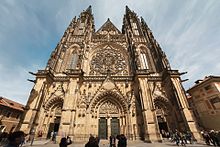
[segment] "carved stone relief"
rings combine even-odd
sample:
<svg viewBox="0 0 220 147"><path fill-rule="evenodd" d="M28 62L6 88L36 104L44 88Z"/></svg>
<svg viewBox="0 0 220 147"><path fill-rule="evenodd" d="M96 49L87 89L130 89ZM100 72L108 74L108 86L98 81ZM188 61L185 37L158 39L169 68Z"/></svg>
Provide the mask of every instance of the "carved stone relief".
<svg viewBox="0 0 220 147"><path fill-rule="evenodd" d="M91 61L90 68L91 66L91 70L102 74L107 74L107 72L112 73L110 74L115 74L119 72L124 70L126 67L126 63L125 59L121 53L115 50L111 49L102 49L98 51L96 55L94 55Z"/></svg>
<svg viewBox="0 0 220 147"><path fill-rule="evenodd" d="M116 106L112 103L108 101L106 102L102 105L101 106L99 110L99 113L102 114L118 114L119 113L118 110L117 106Z"/></svg>

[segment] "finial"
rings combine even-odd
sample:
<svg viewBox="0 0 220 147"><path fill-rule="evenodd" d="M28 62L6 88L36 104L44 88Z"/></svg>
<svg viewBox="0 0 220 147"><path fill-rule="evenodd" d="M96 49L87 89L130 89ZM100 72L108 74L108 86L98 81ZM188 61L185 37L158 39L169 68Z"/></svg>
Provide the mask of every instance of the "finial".
<svg viewBox="0 0 220 147"><path fill-rule="evenodd" d="M86 12L92 13L92 8L90 4L89 6L86 10Z"/></svg>
<svg viewBox="0 0 220 147"><path fill-rule="evenodd" d="M131 12L131 11L127 5L126 6L126 12Z"/></svg>

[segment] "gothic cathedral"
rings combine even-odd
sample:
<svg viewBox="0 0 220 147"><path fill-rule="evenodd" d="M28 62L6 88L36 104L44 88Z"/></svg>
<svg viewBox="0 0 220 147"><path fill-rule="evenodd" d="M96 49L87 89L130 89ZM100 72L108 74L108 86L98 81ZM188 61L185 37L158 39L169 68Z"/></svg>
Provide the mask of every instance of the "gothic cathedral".
<svg viewBox="0 0 220 147"><path fill-rule="evenodd" d="M35 84L31 92L26 107L26 111L20 129L28 133L34 133L38 137L40 133L44 138L49 138L52 132L57 132L58 136L70 135L76 141L88 140L90 133L103 139L107 139L111 135L124 134L129 140L161 141L162 139L161 131L172 131L176 129L184 131L189 130L192 132L195 138L199 138L198 129L190 110L189 111L185 92L183 88L178 70L172 70L166 57L143 18L138 18L138 16L126 6L126 9L121 32L109 19L96 31L91 6L80 14L79 18L74 18L71 22L54 51L52 52L45 69L32 74L36 76Z"/></svg>

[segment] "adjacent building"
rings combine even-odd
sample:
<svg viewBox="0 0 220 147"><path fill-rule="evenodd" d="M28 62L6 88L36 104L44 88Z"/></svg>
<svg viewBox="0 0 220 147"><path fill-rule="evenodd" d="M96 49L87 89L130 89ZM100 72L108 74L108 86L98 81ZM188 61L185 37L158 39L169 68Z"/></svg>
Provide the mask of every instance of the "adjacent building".
<svg viewBox="0 0 220 147"><path fill-rule="evenodd" d="M189 102L192 106L192 108L198 121L200 126L204 129L210 130L211 129L220 130L220 76L210 76L206 77L202 80L198 80L194 83L196 83L193 87L188 90L188 92L191 96L191 98L189 98Z"/></svg>
<svg viewBox="0 0 220 147"><path fill-rule="evenodd" d="M18 103L3 97L0 97L0 134L1 132L5 132L9 133L15 131L19 123L24 111L24 105Z"/></svg>
<svg viewBox="0 0 220 147"><path fill-rule="evenodd" d="M137 140L141 139L149 142L154 141L161 141L161 130L172 131L176 129L183 131L188 130L193 132L195 138L199 138L197 126L189 109L185 93L180 78L181 74L176 70L171 69L168 59L158 43L153 36L152 32L143 18L139 18L136 13L126 7L122 28L120 31L109 19L96 31L91 6L72 20L54 51L52 52L45 69L33 73L36 77L35 84L32 90L26 107L25 116L22 122L21 129L27 133L43 134L43 137L49 137L52 132L58 132L58 136L69 135L75 140L88 140L90 134L98 136L102 139L108 139L110 135L125 134L129 140Z"/></svg>

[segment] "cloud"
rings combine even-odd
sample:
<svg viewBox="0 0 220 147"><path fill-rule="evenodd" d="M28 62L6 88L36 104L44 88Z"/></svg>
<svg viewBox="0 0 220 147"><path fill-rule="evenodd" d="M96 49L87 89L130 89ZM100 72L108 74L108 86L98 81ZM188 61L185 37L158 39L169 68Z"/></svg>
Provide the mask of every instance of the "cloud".
<svg viewBox="0 0 220 147"><path fill-rule="evenodd" d="M158 42L167 55L173 69L178 69L181 71L188 71L188 74L182 77L191 79L183 84L187 89L192 86L193 82L207 75L216 74L220 74L220 66L219 62L220 48L220 44L219 40L220 36L220 18L218 13L220 8L220 1L216 0L209 1L205 0L192 0L188 1L176 0L141 0L137 2L132 0L122 1L115 0L107 1L100 0L88 1L75 1L69 0L65 1L55 0L51 3L49 0L28 2L25 0L8 0L6 1L0 1L0 65L0 95L25 104L33 84L26 81L27 78L34 78L28 74L28 70L35 72L39 69L44 69L50 54L59 41L65 30L74 16L79 16L80 12L85 9L90 5L92 5L95 20L96 30L109 18L120 30L122 25L126 5L136 12L138 16L142 16L148 24Z"/></svg>

